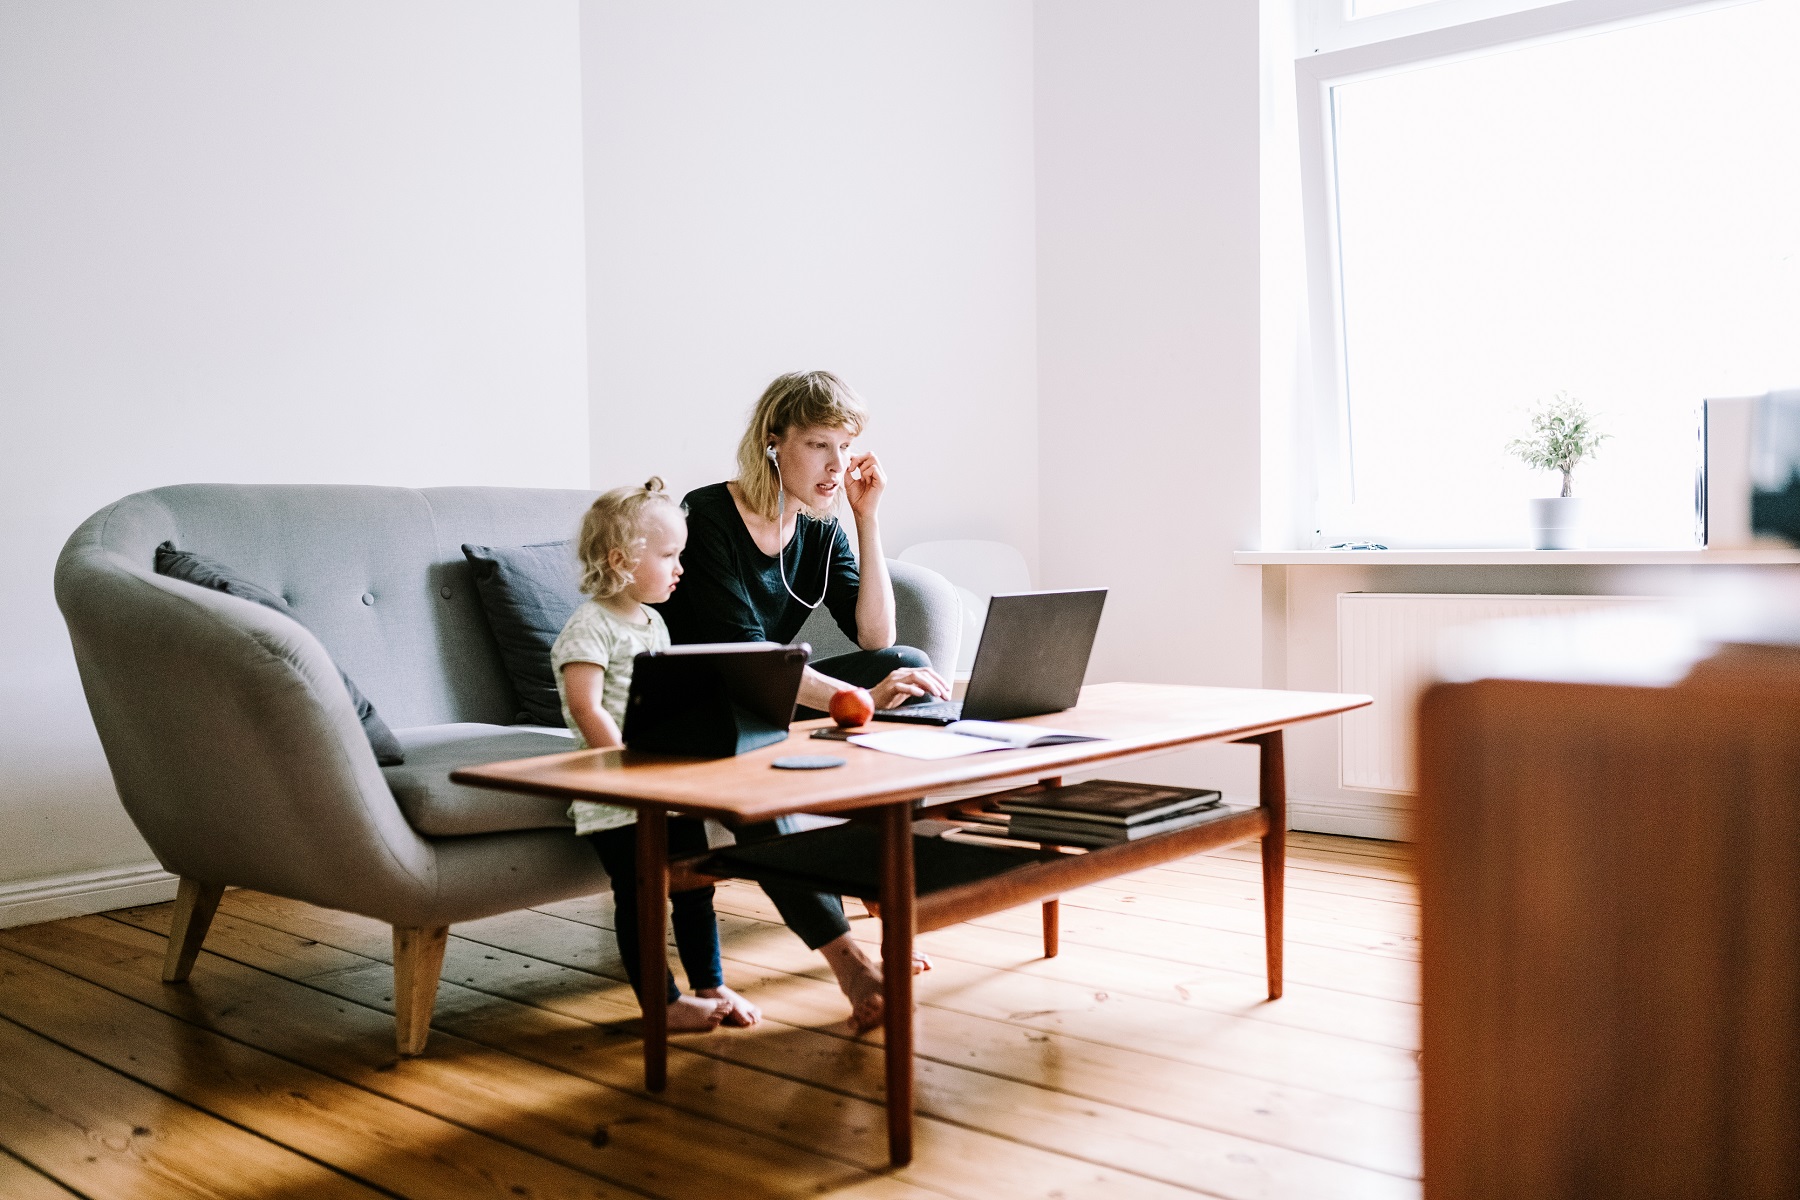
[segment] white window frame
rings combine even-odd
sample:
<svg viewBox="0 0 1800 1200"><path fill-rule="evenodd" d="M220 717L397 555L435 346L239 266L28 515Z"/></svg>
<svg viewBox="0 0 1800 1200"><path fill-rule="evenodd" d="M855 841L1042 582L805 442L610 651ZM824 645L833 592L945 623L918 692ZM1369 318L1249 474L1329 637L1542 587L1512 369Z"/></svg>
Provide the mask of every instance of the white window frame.
<svg viewBox="0 0 1800 1200"><path fill-rule="evenodd" d="M1332 88L1358 80L1708 9L1732 7L1752 0L1510 0L1437 0L1404 10L1351 19L1348 0L1294 0L1294 61L1305 284L1305 363L1299 371L1297 416L1309 433L1300 443L1311 447L1310 473L1314 510L1307 527L1325 527L1328 542L1344 531L1327 528L1330 512L1347 511L1353 495L1351 410L1345 363Z"/></svg>

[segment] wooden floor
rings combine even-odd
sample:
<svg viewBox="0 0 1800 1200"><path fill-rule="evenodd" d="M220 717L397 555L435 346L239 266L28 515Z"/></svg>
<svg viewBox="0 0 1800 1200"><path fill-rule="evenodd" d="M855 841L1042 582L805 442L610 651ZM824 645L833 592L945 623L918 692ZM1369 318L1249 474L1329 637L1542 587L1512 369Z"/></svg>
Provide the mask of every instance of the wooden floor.
<svg viewBox="0 0 1800 1200"><path fill-rule="evenodd" d="M897 1173L886 1169L879 1042L847 1036L844 1005L820 959L778 924L759 890L730 884L718 894L729 981L765 1006L760 1028L676 1039L665 1096L643 1094L632 1003L612 940L609 897L562 903L454 928L427 1055L398 1062L393 1052L389 930L371 921L244 891L228 892L189 985L158 983L169 905L0 931L0 1197L177 1197L781 1197L1147 1200L1181 1197L1410 1197L1418 1195L1417 903L1408 854L1393 844L1298 834L1290 846L1286 998L1263 1001L1259 879L1253 845L1197 857L1066 896L1060 958L1040 960L1036 906L923 937L937 967L921 978L918 1160ZM878 943L877 922L857 919L857 936Z"/></svg>

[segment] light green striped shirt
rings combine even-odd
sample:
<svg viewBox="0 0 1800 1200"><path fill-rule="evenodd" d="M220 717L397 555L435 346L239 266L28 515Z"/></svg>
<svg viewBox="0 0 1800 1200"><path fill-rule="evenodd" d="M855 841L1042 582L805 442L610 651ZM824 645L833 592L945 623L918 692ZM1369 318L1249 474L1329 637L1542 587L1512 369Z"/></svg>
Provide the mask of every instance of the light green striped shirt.
<svg viewBox="0 0 1800 1200"><path fill-rule="evenodd" d="M641 609L649 618L645 625L626 621L590 598L575 610L552 646L551 661L565 723L574 735L579 749L588 747L579 727L570 713L562 668L569 662L588 662L604 669L601 706L622 729L636 654L666 649L672 644L661 614L649 607ZM584 835L635 823L635 809L590 801L573 801L568 812L579 834Z"/></svg>

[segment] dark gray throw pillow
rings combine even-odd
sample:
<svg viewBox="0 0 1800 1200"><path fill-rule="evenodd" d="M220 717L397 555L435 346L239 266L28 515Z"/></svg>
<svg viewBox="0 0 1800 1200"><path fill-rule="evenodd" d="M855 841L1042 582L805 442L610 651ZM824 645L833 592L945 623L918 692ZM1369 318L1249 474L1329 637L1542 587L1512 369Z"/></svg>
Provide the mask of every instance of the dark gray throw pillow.
<svg viewBox="0 0 1800 1200"><path fill-rule="evenodd" d="M172 542L164 542L155 551L154 566L157 573L266 606L298 621L298 617L284 598L255 583L237 576L221 563L196 553L177 549ZM379 765L396 766L405 763L402 750L392 731L350 677L340 669L340 675Z"/></svg>
<svg viewBox="0 0 1800 1200"><path fill-rule="evenodd" d="M523 721L560 728L564 723L550 657L554 642L577 607L586 599L579 589L580 570L572 538L559 541L510 547L492 547L464 544L461 549L472 567L478 594L500 651L502 662L520 700Z"/></svg>

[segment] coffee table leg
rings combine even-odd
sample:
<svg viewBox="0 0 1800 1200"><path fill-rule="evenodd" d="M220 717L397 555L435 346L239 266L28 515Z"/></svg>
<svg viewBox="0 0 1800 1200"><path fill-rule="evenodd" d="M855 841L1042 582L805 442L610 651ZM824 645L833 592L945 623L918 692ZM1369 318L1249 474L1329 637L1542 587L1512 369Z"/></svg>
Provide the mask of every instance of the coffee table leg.
<svg viewBox="0 0 1800 1200"><path fill-rule="evenodd" d="M914 988L912 961L915 926L915 891L911 802L884 806L881 812L882 848L881 910L887 1117L891 1162L895 1167L907 1165L913 1158L914 1062L913 1030Z"/></svg>
<svg viewBox="0 0 1800 1200"><path fill-rule="evenodd" d="M1264 897L1268 997L1272 1000L1281 998L1283 991L1283 957L1286 802L1283 733L1278 730L1255 738L1260 747L1260 803L1268 817L1268 831L1262 839L1261 850Z"/></svg>
<svg viewBox="0 0 1800 1200"><path fill-rule="evenodd" d="M643 805L638 811L636 853L638 881L641 999L645 1088L658 1093L666 1087L667 1051L667 1007L663 997L668 966L665 939L665 921L669 887L666 813L661 809Z"/></svg>

